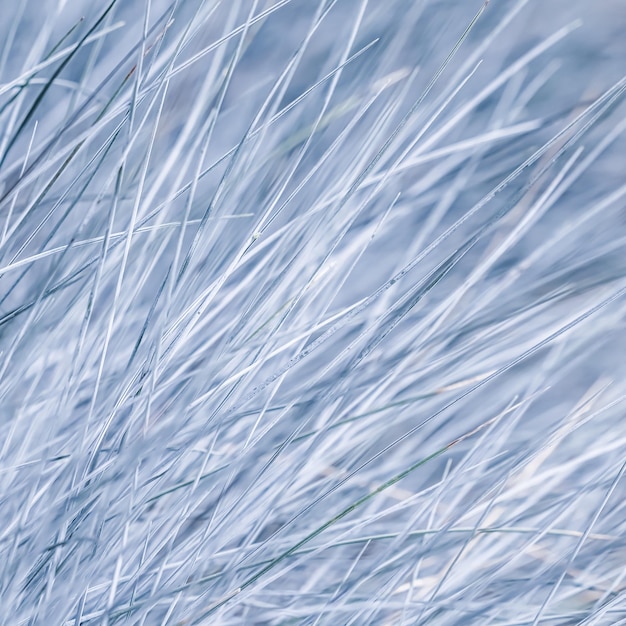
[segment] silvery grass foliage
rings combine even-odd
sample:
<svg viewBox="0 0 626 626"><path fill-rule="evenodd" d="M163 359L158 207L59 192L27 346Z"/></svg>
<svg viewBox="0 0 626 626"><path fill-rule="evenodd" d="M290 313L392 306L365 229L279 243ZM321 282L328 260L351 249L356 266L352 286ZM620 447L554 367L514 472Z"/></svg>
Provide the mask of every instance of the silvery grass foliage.
<svg viewBox="0 0 626 626"><path fill-rule="evenodd" d="M625 8L621 1L444 0L28 0L3 3L0 25L0 619L2 625L191 624L626 624L625 476L626 149Z"/></svg>

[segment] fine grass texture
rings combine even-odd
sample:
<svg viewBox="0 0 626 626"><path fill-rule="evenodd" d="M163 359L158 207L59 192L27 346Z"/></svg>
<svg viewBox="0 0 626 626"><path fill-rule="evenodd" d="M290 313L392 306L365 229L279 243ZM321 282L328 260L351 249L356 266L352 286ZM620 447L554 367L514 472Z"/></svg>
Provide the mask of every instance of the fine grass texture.
<svg viewBox="0 0 626 626"><path fill-rule="evenodd" d="M626 26L626 5L620 0L466 0L25 0L3 3L0 25L0 624L4 626L155 625L481 625L626 624Z"/></svg>

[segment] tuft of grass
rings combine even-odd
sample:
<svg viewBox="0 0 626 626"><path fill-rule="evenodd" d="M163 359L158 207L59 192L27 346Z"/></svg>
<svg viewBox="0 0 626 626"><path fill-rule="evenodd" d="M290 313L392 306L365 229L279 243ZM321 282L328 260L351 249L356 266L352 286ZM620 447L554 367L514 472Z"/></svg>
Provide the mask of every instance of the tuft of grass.
<svg viewBox="0 0 626 626"><path fill-rule="evenodd" d="M64 2L10 2L0 25L0 625L356 625L378 624L609 625L626 623L625 535L626 263L626 78L623 71L625 14L620 2L511 0L462 2L387 0L107 0Z"/></svg>

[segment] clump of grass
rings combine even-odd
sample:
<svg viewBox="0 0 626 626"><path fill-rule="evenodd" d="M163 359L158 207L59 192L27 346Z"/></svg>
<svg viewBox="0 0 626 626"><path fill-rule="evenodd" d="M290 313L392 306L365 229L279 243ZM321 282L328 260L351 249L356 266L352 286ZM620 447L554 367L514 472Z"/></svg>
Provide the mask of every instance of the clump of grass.
<svg viewBox="0 0 626 626"><path fill-rule="evenodd" d="M0 624L161 624L626 624L624 548L626 233L624 218L624 50L612 30L624 12L605 0L590 13L583 0L566 5L531 0L463 3L354 0L147 0L12 3L0 28Z"/></svg>

